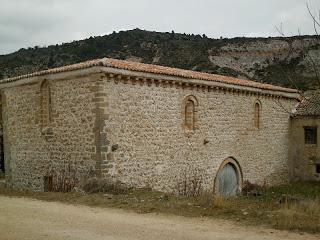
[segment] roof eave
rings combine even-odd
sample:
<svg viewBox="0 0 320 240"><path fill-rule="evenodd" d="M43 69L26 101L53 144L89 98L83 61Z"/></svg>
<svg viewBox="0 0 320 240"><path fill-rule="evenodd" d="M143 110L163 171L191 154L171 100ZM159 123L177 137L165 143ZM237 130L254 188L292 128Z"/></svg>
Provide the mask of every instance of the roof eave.
<svg viewBox="0 0 320 240"><path fill-rule="evenodd" d="M102 71L106 73L120 74L138 77L151 78L155 79L173 81L177 81L197 85L204 85L223 88L228 89L232 89L242 91L251 92L268 95L273 95L283 97L290 98L298 100L301 95L297 92L288 92L276 90L270 90L258 88L227 83L220 82L219 80L215 81L211 81L199 79L188 78L162 74L157 74L153 73L143 72L132 70L128 70L110 67L102 67Z"/></svg>

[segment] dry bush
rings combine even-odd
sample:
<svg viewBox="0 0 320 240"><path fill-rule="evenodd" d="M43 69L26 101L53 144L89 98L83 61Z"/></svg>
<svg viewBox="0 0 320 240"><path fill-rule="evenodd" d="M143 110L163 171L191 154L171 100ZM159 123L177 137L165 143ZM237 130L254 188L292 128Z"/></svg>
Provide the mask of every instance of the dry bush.
<svg viewBox="0 0 320 240"><path fill-rule="evenodd" d="M83 190L88 193L99 193L103 192L107 193L120 194L125 193L128 189L125 185L118 181L114 181L107 178L89 178L82 183L80 187Z"/></svg>
<svg viewBox="0 0 320 240"><path fill-rule="evenodd" d="M71 192L75 187L79 185L80 181L81 178L90 176L90 172L93 170L87 169L89 170L80 171L76 164L71 162L67 162L67 163L55 166L51 166L49 167L45 177L44 178L44 190L50 192Z"/></svg>
<svg viewBox="0 0 320 240"><path fill-rule="evenodd" d="M76 176L77 171L75 167L74 167L70 164L69 164L59 168L59 170L50 168L50 170L45 177L45 191L54 192L69 192L75 187L78 182L78 180Z"/></svg>
<svg viewBox="0 0 320 240"><path fill-rule="evenodd" d="M179 195L181 195L191 197L196 197L201 195L203 191L202 181L203 183L202 177L200 173L200 171L194 170L192 171L184 171L180 177L180 181L177 184L177 191Z"/></svg>
<svg viewBox="0 0 320 240"><path fill-rule="evenodd" d="M174 185L172 186L174 194L191 197L197 197L203 194L204 175L207 173L207 169L205 165L198 164L200 163L194 160L197 159L206 158L206 155L198 151L197 147L189 145L184 148L173 149L173 152L170 154L172 159L175 160L169 162L169 165L167 170L172 182Z"/></svg>

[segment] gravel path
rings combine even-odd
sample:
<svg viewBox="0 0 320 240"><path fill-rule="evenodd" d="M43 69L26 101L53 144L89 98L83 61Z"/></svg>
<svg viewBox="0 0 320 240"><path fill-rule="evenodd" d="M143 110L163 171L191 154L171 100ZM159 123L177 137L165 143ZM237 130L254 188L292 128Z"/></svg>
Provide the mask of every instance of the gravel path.
<svg viewBox="0 0 320 240"><path fill-rule="evenodd" d="M51 240L98 240L102 239L123 240L134 240L138 239L145 240L158 240L162 239L187 240L200 240L204 239L217 240L280 240L305 240L310 239L319 240L320 236L292 233L285 231L280 231L258 227L246 227L240 226L228 221L181 217L151 214L140 214L114 209L106 209L81 206L76 206L53 202L46 202L22 198L12 198L0 196L0 240L36 240L40 239Z"/></svg>

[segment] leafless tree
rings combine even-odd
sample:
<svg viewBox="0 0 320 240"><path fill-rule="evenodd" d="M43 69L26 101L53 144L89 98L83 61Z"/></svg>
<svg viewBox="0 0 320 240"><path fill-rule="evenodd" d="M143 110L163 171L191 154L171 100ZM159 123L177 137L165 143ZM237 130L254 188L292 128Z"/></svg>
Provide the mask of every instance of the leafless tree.
<svg viewBox="0 0 320 240"><path fill-rule="evenodd" d="M314 31L316 36L319 36L320 24L320 10L318 10L318 14L317 18L316 15L312 13L312 12L307 2L306 5L309 14L313 22ZM307 56L312 66L315 73L318 85L320 86L320 84L319 63L314 60L310 54L307 55Z"/></svg>
<svg viewBox="0 0 320 240"><path fill-rule="evenodd" d="M299 51L301 55L311 69L311 72L315 79L314 86L316 89L320 89L320 68L319 64L310 53L310 49L305 40L301 35L299 28L298 33L299 39L298 37L299 44L298 46L294 45L294 40L288 40L288 52L286 58L288 60L293 58L295 53ZM299 90L300 95L301 99L305 99L305 94L298 86L298 80L295 75L289 70L283 67L278 66L281 72L283 77L295 88ZM308 3L306 3L306 9L309 16L312 21L313 26L314 30L314 36L319 37L320 30L320 10L317 11L317 15L310 7ZM282 37L287 38L287 36L284 32L282 22L279 26L275 26L277 31ZM276 100L275 101L277 106L283 111L287 112L291 112L291 110L286 108L280 101Z"/></svg>
<svg viewBox="0 0 320 240"><path fill-rule="evenodd" d="M317 16L314 14L312 12L307 2L306 5L306 6L309 14L313 21L314 30L316 35L319 36L320 24L320 10L318 10L318 16Z"/></svg>
<svg viewBox="0 0 320 240"><path fill-rule="evenodd" d="M320 67L318 62L311 55L309 49L304 40L301 36L300 30L298 28L298 33L300 44L299 49L303 58L308 64L311 68L312 72L315 77L316 88L320 90ZM308 3L306 3L306 9L312 21L313 26L315 35L317 37L319 37L320 27L320 10L318 10L318 14L313 13ZM297 89L299 89L298 85L297 87L297 82L292 75L287 69L281 68L280 69L284 76L291 84L293 86ZM288 59L293 56L293 55L297 49L296 50L293 44L293 41L288 41L289 48L287 57L286 58ZM281 22L280 26L276 26L276 29L279 34L283 37L287 38L286 34L284 32L282 23Z"/></svg>

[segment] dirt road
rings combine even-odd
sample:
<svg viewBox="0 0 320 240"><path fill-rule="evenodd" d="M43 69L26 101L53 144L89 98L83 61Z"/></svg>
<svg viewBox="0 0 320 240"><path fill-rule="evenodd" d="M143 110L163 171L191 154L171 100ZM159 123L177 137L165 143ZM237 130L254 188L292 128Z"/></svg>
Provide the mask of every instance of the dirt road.
<svg viewBox="0 0 320 240"><path fill-rule="evenodd" d="M236 225L232 222L216 220L170 216L151 214L139 214L113 209L106 209L67 205L61 203L45 202L22 198L11 198L0 196L0 240L36 240L40 239L51 240L98 240L102 239L123 240L134 240L139 239L144 240L172 239L177 240L181 239L186 240L191 239L203 240L201 239L220 240L238 240L242 239L251 240L293 240L320 239L320 236L314 236L306 234L299 234L273 230L260 227L245 227Z"/></svg>

